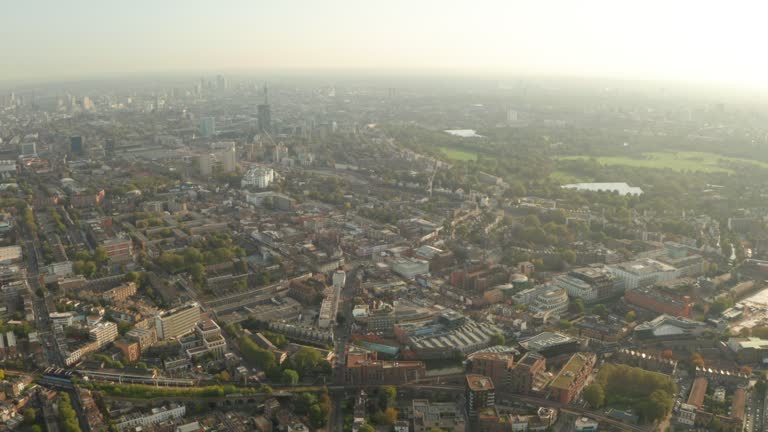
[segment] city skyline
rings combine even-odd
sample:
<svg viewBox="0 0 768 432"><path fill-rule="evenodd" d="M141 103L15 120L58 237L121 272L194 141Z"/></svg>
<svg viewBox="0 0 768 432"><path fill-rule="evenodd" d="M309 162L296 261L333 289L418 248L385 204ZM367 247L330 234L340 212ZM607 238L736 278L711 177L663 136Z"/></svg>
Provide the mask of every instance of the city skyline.
<svg viewBox="0 0 768 432"><path fill-rule="evenodd" d="M768 7L751 1L733 9L685 1L669 4L653 1L638 5L625 2L501 1L458 2L449 6L430 1L413 4L401 0L377 5L338 0L327 2L290 1L276 4L232 0L213 8L201 3L169 1L159 4L143 1L123 5L84 1L65 7L57 2L20 3L9 9L3 33L0 81L76 79L174 72L237 71L351 71L386 74L411 73L434 73L473 76L520 76L591 77L642 80L668 80L764 88L768 62L756 54L766 35L759 20Z"/></svg>

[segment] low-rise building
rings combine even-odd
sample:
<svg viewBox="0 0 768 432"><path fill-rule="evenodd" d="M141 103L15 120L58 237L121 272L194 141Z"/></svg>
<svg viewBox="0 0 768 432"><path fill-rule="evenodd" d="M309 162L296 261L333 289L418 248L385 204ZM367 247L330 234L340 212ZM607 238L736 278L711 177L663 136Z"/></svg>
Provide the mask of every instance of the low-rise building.
<svg viewBox="0 0 768 432"><path fill-rule="evenodd" d="M351 349L347 355L345 373L345 379L348 384L355 385L398 385L424 378L426 372L426 368L424 363L420 361L382 361L378 360L376 354L360 349Z"/></svg>
<svg viewBox="0 0 768 432"><path fill-rule="evenodd" d="M413 432L429 432L430 430L437 429L461 431L466 430L466 423L463 410L454 402L432 402L426 399L415 399L412 401L413 423Z"/></svg>
<svg viewBox="0 0 768 432"><path fill-rule="evenodd" d="M127 430L138 427L146 427L158 424L169 420L173 420L183 418L186 413L186 407L183 405L172 405L165 407L153 408L149 414L139 413L122 417L116 421L115 427L121 431Z"/></svg>
<svg viewBox="0 0 768 432"><path fill-rule="evenodd" d="M570 403L582 390L596 362L596 356L591 353L578 353L573 355L550 384L549 387L552 398L559 401L564 404Z"/></svg>

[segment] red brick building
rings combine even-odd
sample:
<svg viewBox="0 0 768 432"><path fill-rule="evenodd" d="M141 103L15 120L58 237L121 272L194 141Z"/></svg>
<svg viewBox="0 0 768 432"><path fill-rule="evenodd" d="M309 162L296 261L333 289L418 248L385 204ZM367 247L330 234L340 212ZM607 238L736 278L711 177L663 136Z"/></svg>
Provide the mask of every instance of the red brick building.
<svg viewBox="0 0 768 432"><path fill-rule="evenodd" d="M689 296L678 296L663 289L651 287L643 287L626 291L624 298L627 303L661 314L690 318L692 313L693 304Z"/></svg>
<svg viewBox="0 0 768 432"><path fill-rule="evenodd" d="M345 380L347 384L356 385L398 385L421 379L425 377L426 369L425 364L420 361L379 361L374 353L358 349L353 349L347 354L347 358L345 374Z"/></svg>

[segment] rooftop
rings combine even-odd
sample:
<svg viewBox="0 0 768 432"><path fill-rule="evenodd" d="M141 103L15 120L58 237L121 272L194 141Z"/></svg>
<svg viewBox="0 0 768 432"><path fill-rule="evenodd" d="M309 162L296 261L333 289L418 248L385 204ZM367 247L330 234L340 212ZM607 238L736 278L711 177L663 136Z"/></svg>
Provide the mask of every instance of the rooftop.
<svg viewBox="0 0 768 432"><path fill-rule="evenodd" d="M570 389L580 372L588 362L587 354L579 353L573 355L549 386L557 389L566 390Z"/></svg>
<svg viewBox="0 0 768 432"><path fill-rule="evenodd" d="M483 375L471 374L466 374L466 383L468 387L471 391L482 391L495 390L491 379Z"/></svg>

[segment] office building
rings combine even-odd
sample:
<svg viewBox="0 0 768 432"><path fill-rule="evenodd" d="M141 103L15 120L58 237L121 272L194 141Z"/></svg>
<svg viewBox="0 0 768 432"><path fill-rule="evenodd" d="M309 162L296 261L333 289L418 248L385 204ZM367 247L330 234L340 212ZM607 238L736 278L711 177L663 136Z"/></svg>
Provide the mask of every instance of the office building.
<svg viewBox="0 0 768 432"><path fill-rule="evenodd" d="M174 339L187 334L195 330L196 323L200 321L201 311L198 303L190 303L177 308L167 311L155 317L155 328L158 340L165 340Z"/></svg>
<svg viewBox="0 0 768 432"><path fill-rule="evenodd" d="M650 286L660 282L667 281L677 278L679 274L678 270L674 267L652 259L647 258L618 264L607 267L611 273L619 279L623 281L624 289L631 290L640 287Z"/></svg>
<svg viewBox="0 0 768 432"><path fill-rule="evenodd" d="M573 298L580 298L587 303L593 303L611 296L622 291L622 282L605 267L600 267L594 266L575 269L564 275L561 275L555 278L552 283L566 290L567 294Z"/></svg>
<svg viewBox="0 0 768 432"><path fill-rule="evenodd" d="M564 288L553 285L548 285L547 288L534 298L533 302L529 306L529 310L533 311L535 316L545 322L554 319L559 319L560 315L567 311L569 303L568 296Z"/></svg>
<svg viewBox="0 0 768 432"><path fill-rule="evenodd" d="M676 295L673 291L666 290L661 287L640 287L625 291L624 299L628 304L635 305L647 310L660 314L666 314L681 317L690 318L693 310L693 303L690 297Z"/></svg>

